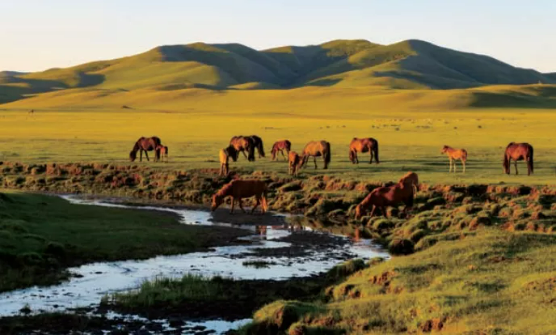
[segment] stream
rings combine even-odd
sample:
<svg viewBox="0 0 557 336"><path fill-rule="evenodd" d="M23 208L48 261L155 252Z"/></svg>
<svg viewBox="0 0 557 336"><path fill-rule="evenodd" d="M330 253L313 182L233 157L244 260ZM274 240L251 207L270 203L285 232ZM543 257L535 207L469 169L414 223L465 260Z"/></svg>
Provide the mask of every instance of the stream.
<svg viewBox="0 0 557 336"><path fill-rule="evenodd" d="M73 275L68 281L49 287L33 287L0 294L0 316L18 315L24 306L28 306L33 313L58 311L63 312L78 308L95 308L106 294L138 288L142 282L158 277L179 278L188 273L209 276L218 275L235 279L284 280L294 277L304 277L318 274L326 271L342 261L353 258L369 259L375 257L389 257L387 253L369 240L363 239L357 241L304 227L296 229L288 225L275 226L259 225L237 225L213 222L211 213L207 211L153 206L137 206L114 203L115 200L83 197L76 195L62 196L71 203L98 206L132 208L147 210L168 211L178 214L182 223L186 225L221 225L238 227L252 231L252 235L241 238L245 243L240 245L216 247L208 251L168 256L160 256L143 260L130 260L111 262L98 262L70 268L69 272ZM212 333L222 333L246 323L251 319L244 319L235 321L215 320L183 322L189 326L189 333L196 330L202 330ZM296 237L308 238L303 245L297 246L298 253L293 254L279 251L289 251ZM142 321L143 317L110 313L115 317ZM246 264L252 262L265 262L267 267L255 268ZM164 330L172 332L172 328L164 321L159 322L165 326ZM313 245L314 241L320 242L326 237L328 243L317 243Z"/></svg>

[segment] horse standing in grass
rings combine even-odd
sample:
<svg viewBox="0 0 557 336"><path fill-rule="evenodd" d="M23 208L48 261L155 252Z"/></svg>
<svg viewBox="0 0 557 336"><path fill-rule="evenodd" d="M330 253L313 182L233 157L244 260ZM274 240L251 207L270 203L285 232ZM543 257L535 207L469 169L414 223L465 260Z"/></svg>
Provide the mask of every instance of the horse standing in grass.
<svg viewBox="0 0 557 336"><path fill-rule="evenodd" d="M249 161L255 161L255 154L254 156L255 146L253 140L251 137L239 136L235 136L231 138L230 143L238 152L242 152L245 158ZM248 153L246 157L246 152Z"/></svg>
<svg viewBox="0 0 557 336"><path fill-rule="evenodd" d="M156 152L156 159L154 160L163 162L166 160L167 164L168 162L168 157L169 151L168 146L160 145L158 145L155 150Z"/></svg>
<svg viewBox="0 0 557 336"><path fill-rule="evenodd" d="M238 153L232 145L229 146L220 150L219 153L220 167L220 171L219 175L222 176L228 176L229 172L229 160L231 157L233 161L236 162L238 157Z"/></svg>
<svg viewBox="0 0 557 336"><path fill-rule="evenodd" d="M446 145L444 145L441 151L441 154L445 154L449 157L449 161L450 165L449 168L449 172L450 174L452 168L455 173L456 173L456 160L460 159L462 163L463 168L463 172L464 174L466 169L467 151L464 149L455 149Z"/></svg>
<svg viewBox="0 0 557 336"><path fill-rule="evenodd" d="M255 180L234 180L225 185L213 196L212 200L211 211L215 210L223 203L225 198L229 196L232 197L232 201L230 213L232 214L234 210L234 203L237 201L241 210L245 213L245 211L242 205L242 199L255 196L256 202L255 206L252 208L251 213L261 204L261 213L264 214L267 210L267 202L266 198L267 186L263 181Z"/></svg>
<svg viewBox="0 0 557 336"><path fill-rule="evenodd" d="M265 156L264 147L262 139L258 136L257 135L253 135L249 137L252 139L255 149L257 149L259 157L260 158L264 158Z"/></svg>
<svg viewBox="0 0 557 336"><path fill-rule="evenodd" d="M527 161L528 175L533 174L534 170L534 149L530 144L526 143L519 143L511 142L506 148L503 163L504 171L506 174L510 174L510 168L511 160L514 160L515 166L515 170L517 176L518 174L517 162L522 160Z"/></svg>
<svg viewBox="0 0 557 336"><path fill-rule="evenodd" d="M296 152L292 151L290 151L288 155L289 174L292 175L296 176L298 175L298 171L301 166L303 163L303 158L299 156Z"/></svg>
<svg viewBox="0 0 557 336"><path fill-rule="evenodd" d="M271 151L272 157L272 161L274 161L279 158L277 157L279 152L282 154L283 158L287 159L287 155L288 156L291 149L291 142L288 140L282 140L274 143ZM284 155L284 151L286 151L286 155L286 156Z"/></svg>
<svg viewBox="0 0 557 336"><path fill-rule="evenodd" d="M369 163L372 164L374 156L377 164L379 164L378 151L378 143L376 139L370 138L353 138L349 146L349 157L350 161L354 164L358 164L359 162L357 155L358 152L365 153L370 152L370 159Z"/></svg>
<svg viewBox="0 0 557 336"><path fill-rule="evenodd" d="M143 137L139 138L134 145L134 146L129 155L130 161L135 161L138 150L140 153L140 163L142 160L142 155L144 151L148 162L149 158L147 152L150 151L156 150L157 147L161 145L161 139L155 136L149 138ZM158 160L158 152L155 152L156 157Z"/></svg>
<svg viewBox="0 0 557 336"><path fill-rule="evenodd" d="M306 166L310 156L313 156L314 158L315 169L317 169L316 157L323 156L324 165L323 169L327 169L329 164L331 160L331 147L329 142L325 141L312 141L307 144L304 148L302 154L303 162L299 168Z"/></svg>
<svg viewBox="0 0 557 336"><path fill-rule="evenodd" d="M401 203L405 204L404 212L406 213L408 209L413 206L413 193L414 189L411 185L400 182L396 184L388 187L379 187L370 192L362 202L356 206L355 215L357 219L361 218L367 210L371 209L370 216L373 216L376 208L381 208L384 217L387 217L386 206L397 206Z"/></svg>

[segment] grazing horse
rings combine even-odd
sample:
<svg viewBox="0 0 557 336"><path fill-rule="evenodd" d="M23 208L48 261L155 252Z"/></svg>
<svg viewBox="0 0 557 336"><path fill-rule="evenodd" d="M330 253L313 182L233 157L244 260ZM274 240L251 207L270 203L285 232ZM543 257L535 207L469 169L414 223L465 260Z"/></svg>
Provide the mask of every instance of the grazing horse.
<svg viewBox="0 0 557 336"><path fill-rule="evenodd" d="M377 164L379 164L378 151L378 143L376 139L370 138L353 138L349 146L349 157L350 161L354 164L358 164L359 162L357 155L358 152L365 153L370 152L370 159L369 163L372 164L374 156Z"/></svg>
<svg viewBox="0 0 557 336"><path fill-rule="evenodd" d="M144 151L148 162L149 158L147 152L150 151L156 150L157 146L161 146L161 141L159 137L154 136L149 138L143 137L139 138L134 145L134 146L129 155L130 161L135 161L136 157L138 151L140 151L140 161L142 161L142 155ZM156 152L156 158L158 158L158 152Z"/></svg>
<svg viewBox="0 0 557 336"><path fill-rule="evenodd" d="M264 158L265 156L263 143L262 139L258 136L257 135L253 135L249 137L252 139L254 146L257 150L258 152L259 158Z"/></svg>
<svg viewBox="0 0 557 336"><path fill-rule="evenodd" d="M232 158L233 161L236 162L238 157L238 153L232 145L227 146L229 147L224 148L219 151L219 158L221 166L219 175L222 176L227 176L229 172L229 158Z"/></svg>
<svg viewBox="0 0 557 336"><path fill-rule="evenodd" d="M289 174L292 175L297 176L299 168L300 168L303 163L303 157L300 157L296 152L292 151L290 151L288 155Z"/></svg>
<svg viewBox="0 0 557 336"><path fill-rule="evenodd" d="M213 196L212 200L211 211L216 210L224 201L227 196L232 196L232 201L230 213L233 213L235 201L238 201L239 206L244 213L246 213L242 205L242 199L255 196L256 202L255 206L251 209L252 214L260 203L262 209L261 213L264 214L267 209L267 202L266 198L267 186L263 181L255 180L234 180L225 185Z"/></svg>
<svg viewBox="0 0 557 336"><path fill-rule="evenodd" d="M303 159L303 163L300 167L304 167L307 163L310 156L313 156L314 158L315 169L317 169L316 157L322 156L324 163L324 169L327 169L329 164L331 160L331 147L329 142L325 141L312 141L307 144L304 148L302 154Z"/></svg>
<svg viewBox="0 0 557 336"><path fill-rule="evenodd" d="M463 168L463 172L464 174L466 169L467 151L464 149L455 149L446 145L444 145L441 151L441 154L446 154L449 158L449 164L450 162L449 168L449 172L450 174L452 168L455 173L456 173L456 160L460 159L462 163Z"/></svg>
<svg viewBox="0 0 557 336"><path fill-rule="evenodd" d="M399 181L399 183L404 183L402 184L412 186L414 194L417 193L418 189L419 182L417 173L409 172L403 176Z"/></svg>
<svg viewBox="0 0 557 336"><path fill-rule="evenodd" d="M255 161L255 154L254 156L255 146L253 140L251 137L239 136L235 136L231 138L230 143L238 152L242 152L244 156L249 161ZM246 152L248 153L246 157Z"/></svg>
<svg viewBox="0 0 557 336"><path fill-rule="evenodd" d="M407 212L408 208L413 206L413 188L411 185L400 182L396 184L388 187L379 187L370 192L366 197L356 208L356 219L361 218L364 214L365 211L371 209L370 217L372 216L377 208L381 208L384 217L387 217L386 212L386 206L396 206L401 203L405 204L404 212Z"/></svg>
<svg viewBox="0 0 557 336"><path fill-rule="evenodd" d="M167 164L168 162L168 157L169 151L168 146L160 145L158 145L155 150L156 152L156 156L155 161L159 161L163 162L166 160Z"/></svg>
<svg viewBox="0 0 557 336"><path fill-rule="evenodd" d="M516 175L518 175L517 161L524 160L527 162L528 171L528 175L533 174L534 170L534 149L530 144L526 143L519 143L511 142L506 148L504 157L503 165L505 174L510 174L510 168L511 160L514 160L515 166Z"/></svg>
<svg viewBox="0 0 557 336"><path fill-rule="evenodd" d="M274 143L271 151L272 157L272 161L274 161L279 158L277 157L279 152L282 154L283 158L287 159L285 155L284 156L284 151L286 151L287 156L288 156L291 149L291 142L288 140L282 140Z"/></svg>

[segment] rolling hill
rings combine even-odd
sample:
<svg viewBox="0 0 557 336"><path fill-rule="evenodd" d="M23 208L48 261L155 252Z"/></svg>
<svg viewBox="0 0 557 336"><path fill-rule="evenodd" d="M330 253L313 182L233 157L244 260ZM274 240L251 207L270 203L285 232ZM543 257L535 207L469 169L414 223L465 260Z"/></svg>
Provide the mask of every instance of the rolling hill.
<svg viewBox="0 0 557 336"><path fill-rule="evenodd" d="M140 54L112 60L93 62L67 68L56 68L34 73L0 72L0 103L12 102L32 95L55 91L59 93L69 90L68 94L73 95L81 89L98 92L106 90L105 95L142 89L169 91L197 88L217 90L264 90L291 89L312 86L322 86L344 88L366 87L372 89L402 89L439 90L475 88L492 85L502 85L555 84L555 73L545 74L529 69L517 68L487 56L456 51L418 40L408 40L388 45L375 44L365 40L336 40L318 45L306 46L288 46L259 51L240 44L210 44L200 43L160 46Z"/></svg>

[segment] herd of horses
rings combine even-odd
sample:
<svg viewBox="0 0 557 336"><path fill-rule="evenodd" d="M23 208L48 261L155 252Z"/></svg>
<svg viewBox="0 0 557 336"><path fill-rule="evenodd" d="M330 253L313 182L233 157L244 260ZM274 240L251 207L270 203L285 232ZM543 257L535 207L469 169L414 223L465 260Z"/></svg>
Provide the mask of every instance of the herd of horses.
<svg viewBox="0 0 557 336"><path fill-rule="evenodd" d="M418 187L418 177L416 173L410 172L401 178L399 182L391 186L377 188L370 192L362 202L356 206L355 211L356 218L363 216L367 211L371 211L371 217L378 208L386 217L386 206L405 205L404 213L413 206L413 200ZM323 157L323 169L327 169L331 161L331 144L325 140L308 142L299 155L292 150L290 140L281 140L274 143L271 150L271 161L278 160L279 152L288 162L289 174L297 176L299 170L305 167L312 156L317 170L317 157ZM266 197L267 187L264 182L256 180L233 180L224 186L213 196L211 208L213 211L221 205L226 197L232 197L231 214L234 210L235 202L245 213L241 199L255 196L256 202L252 212L260 205L264 214L267 209L267 201ZM263 141L259 136L233 136L227 146L219 151L220 169L220 175L229 176L229 161L237 162L240 151L248 161L255 161L256 150L260 159L265 157ZM530 144L511 142L505 149L503 161L504 173L510 174L511 161L514 161L516 174L518 174L517 162L522 160L526 161L529 175L534 173L534 149ZM160 138L154 136L149 138L143 137L138 139L129 155L131 161L136 160L138 150L142 161L143 152L149 162L148 151L155 151L155 161L168 161L168 146L162 145ZM369 153L370 157L369 163L379 164L379 145L377 140L372 138L353 138L349 145L349 160L354 164L359 164L358 153ZM441 148L441 154L447 155L449 159L449 172L456 172L456 161L460 160L462 164L462 171L465 172L468 154L465 149L455 149L446 145Z"/></svg>

